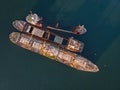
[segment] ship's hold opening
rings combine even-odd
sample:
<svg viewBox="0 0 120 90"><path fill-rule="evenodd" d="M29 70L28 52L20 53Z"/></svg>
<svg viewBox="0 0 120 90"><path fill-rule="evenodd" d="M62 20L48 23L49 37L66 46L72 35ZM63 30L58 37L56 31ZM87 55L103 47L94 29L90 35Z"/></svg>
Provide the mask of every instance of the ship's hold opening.
<svg viewBox="0 0 120 90"><path fill-rule="evenodd" d="M62 45L67 45L68 41L69 40L63 39Z"/></svg>
<svg viewBox="0 0 120 90"><path fill-rule="evenodd" d="M49 38L48 37L48 33L46 32L44 32L43 37L45 39Z"/></svg>
<svg viewBox="0 0 120 90"><path fill-rule="evenodd" d="M67 45L68 40L65 39L61 37L56 36L52 34L50 34L49 39L50 41L58 43L63 45Z"/></svg>
<svg viewBox="0 0 120 90"><path fill-rule="evenodd" d="M33 29L33 27L32 27L28 25L29 26L26 26L24 30L26 29L26 32L31 33L32 33Z"/></svg>
<svg viewBox="0 0 120 90"><path fill-rule="evenodd" d="M59 36L56 35L54 39L54 43L55 42L59 44L62 44L63 40L63 38Z"/></svg>
<svg viewBox="0 0 120 90"><path fill-rule="evenodd" d="M50 41L54 41L55 35L50 34L49 39Z"/></svg>
<svg viewBox="0 0 120 90"><path fill-rule="evenodd" d="M29 33L32 33L33 29L33 27L31 27L29 31Z"/></svg>

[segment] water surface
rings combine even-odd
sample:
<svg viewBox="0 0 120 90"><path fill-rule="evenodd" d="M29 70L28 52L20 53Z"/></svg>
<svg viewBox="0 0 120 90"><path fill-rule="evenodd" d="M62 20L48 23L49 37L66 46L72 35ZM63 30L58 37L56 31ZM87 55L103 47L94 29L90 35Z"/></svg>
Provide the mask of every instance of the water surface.
<svg viewBox="0 0 120 90"><path fill-rule="evenodd" d="M120 60L120 18L119 20L120 12L120 0L36 0L32 1L28 0L22 0L18 1L14 0L10 1L5 0L0 2L1 15L0 16L0 25L1 29L0 36L0 41L1 45L0 46L1 50L0 55L1 55L0 64L0 90L51 90L49 89L58 90L96 90L119 90L120 88L119 81L120 83L120 64L119 66ZM51 60L47 58L21 48L15 45L10 42L8 37L11 32L16 31L12 25L12 21L16 19L23 19L24 21L26 15L28 14L30 10L37 13L44 18L45 24L54 25L58 22L60 23L60 27L66 29L70 30L76 25L80 24L84 24L88 31L87 33L81 36L73 36L77 39L85 43L85 47L83 52L80 54L85 57L86 57L96 64L97 64L100 69L99 73L91 73L79 71L75 70L57 62ZM61 34L67 37L70 36L67 34Z"/></svg>

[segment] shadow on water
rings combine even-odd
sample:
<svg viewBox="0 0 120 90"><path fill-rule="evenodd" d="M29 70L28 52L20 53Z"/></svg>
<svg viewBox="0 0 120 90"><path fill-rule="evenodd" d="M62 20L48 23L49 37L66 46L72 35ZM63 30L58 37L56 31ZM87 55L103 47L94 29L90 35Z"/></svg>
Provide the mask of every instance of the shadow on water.
<svg viewBox="0 0 120 90"><path fill-rule="evenodd" d="M89 1L85 0L75 0L77 1L69 0L52 0L46 1L48 2L41 0L43 1L38 1L37 4L32 10L42 16L44 16L43 17L47 23L48 24L53 25L57 22L59 22L61 27L62 28L70 30L75 26L79 24L84 24L88 31L85 35L79 36L73 36L76 38L79 40L80 40L85 43L85 47L83 53L80 53L84 56L88 58L94 62L98 62L97 61L102 54L106 49L115 39L119 34L120 32L119 30L120 26L119 27L120 22L118 19L120 15L120 10L119 12L120 5L119 0L111 0L101 1L93 0ZM67 36L67 34L62 34L65 36Z"/></svg>

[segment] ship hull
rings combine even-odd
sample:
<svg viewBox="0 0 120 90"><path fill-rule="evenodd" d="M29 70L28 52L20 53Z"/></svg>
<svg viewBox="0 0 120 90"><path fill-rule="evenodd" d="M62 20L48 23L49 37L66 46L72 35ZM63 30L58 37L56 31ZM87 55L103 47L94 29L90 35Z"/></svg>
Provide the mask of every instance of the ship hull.
<svg viewBox="0 0 120 90"><path fill-rule="evenodd" d="M80 70L90 72L95 72L99 71L98 67L90 61L85 58L81 56L71 52L67 50L63 49L58 46L44 40L36 37L29 34L25 33L12 32L9 36L10 40L11 41L15 44L21 47L34 52L49 58L62 63L78 70Z"/></svg>

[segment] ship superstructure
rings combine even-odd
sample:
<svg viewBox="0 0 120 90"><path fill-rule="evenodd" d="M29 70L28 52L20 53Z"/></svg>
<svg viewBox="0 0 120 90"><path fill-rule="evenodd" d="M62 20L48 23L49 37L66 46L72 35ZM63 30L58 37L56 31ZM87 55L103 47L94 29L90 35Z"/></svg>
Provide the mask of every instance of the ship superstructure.
<svg viewBox="0 0 120 90"><path fill-rule="evenodd" d="M86 32L86 28L85 30L84 26L80 26L80 25L76 27L75 28L74 32L70 31L66 31L62 29L56 28L57 27L46 26L46 28L43 28L43 26L41 22L42 18L38 17L38 15L36 14L30 14L26 17L26 21L19 20L15 20L13 23L13 26L22 33L16 32L11 33L9 37L12 42L17 45L24 48L42 55L52 59L56 61L60 62L74 68L78 70L81 70L91 72L95 72L99 71L98 67L90 61L87 59L81 56L76 54L76 52L82 52L84 46L83 42L77 40L72 37L71 37L67 39L55 34L48 29L52 29L56 30L80 35L85 33Z"/></svg>

